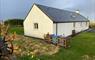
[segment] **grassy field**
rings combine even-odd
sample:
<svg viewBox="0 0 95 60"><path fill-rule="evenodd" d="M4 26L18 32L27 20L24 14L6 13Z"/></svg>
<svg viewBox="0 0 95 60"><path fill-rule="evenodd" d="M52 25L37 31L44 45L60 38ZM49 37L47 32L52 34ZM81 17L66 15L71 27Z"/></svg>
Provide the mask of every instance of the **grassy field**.
<svg viewBox="0 0 95 60"><path fill-rule="evenodd" d="M16 26L12 26L14 27L9 28L8 32L11 33L12 33L16 32L17 34L22 35L24 34L23 27Z"/></svg>
<svg viewBox="0 0 95 60"><path fill-rule="evenodd" d="M32 59L31 56L27 56L26 54L26 56L18 57L18 60L85 60L83 59L88 60L95 60L95 32L84 32L80 33L80 34L76 36L71 38L71 47L66 49L62 47L61 47L59 52L53 55L46 55L40 56L36 56L36 58ZM23 36L23 28L16 27L12 27L14 28L11 28L9 32L13 32L11 33L16 32L18 33L16 34L22 34Z"/></svg>
<svg viewBox="0 0 95 60"><path fill-rule="evenodd" d="M59 52L56 54L52 56L41 56L40 59L43 60L82 60L87 58L88 60L92 59L90 60L94 60L95 58L95 33L88 32L84 32L76 36L71 39L71 47L67 49L61 48Z"/></svg>

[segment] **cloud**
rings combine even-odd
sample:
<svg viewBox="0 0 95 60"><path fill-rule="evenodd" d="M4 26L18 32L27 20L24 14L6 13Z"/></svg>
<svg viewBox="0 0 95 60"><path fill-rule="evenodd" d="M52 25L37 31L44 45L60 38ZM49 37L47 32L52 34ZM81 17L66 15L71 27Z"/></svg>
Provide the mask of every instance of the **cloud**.
<svg viewBox="0 0 95 60"><path fill-rule="evenodd" d="M30 9L33 3L39 3L40 4L49 6L58 8L67 10L74 11L78 9L80 10L81 14L87 17L88 15L90 19L95 19L95 6L94 8L95 4L95 0L0 0L0 19L4 19L17 18L25 18L25 17Z"/></svg>

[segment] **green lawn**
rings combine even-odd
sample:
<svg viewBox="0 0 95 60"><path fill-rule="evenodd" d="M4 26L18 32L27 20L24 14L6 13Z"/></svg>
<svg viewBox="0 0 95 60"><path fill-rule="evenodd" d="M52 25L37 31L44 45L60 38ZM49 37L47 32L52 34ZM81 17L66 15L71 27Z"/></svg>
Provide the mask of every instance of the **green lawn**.
<svg viewBox="0 0 95 60"><path fill-rule="evenodd" d="M24 34L23 27L15 26L13 26L9 28L9 33L13 33L16 32L18 34L23 35Z"/></svg>
<svg viewBox="0 0 95 60"><path fill-rule="evenodd" d="M59 52L51 56L35 56L41 60L83 60L83 56L87 56L91 59L88 59L88 60L92 59L90 60L94 60L95 58L95 32L83 32L81 33L76 36L71 38L71 47L66 49L62 47L61 48ZM16 31L18 35L19 34L23 34L23 28L15 27L16 28L12 28L11 27L10 32L12 32ZM22 56L21 58L20 56L18 60L39 60L37 59L32 59L31 56Z"/></svg>
<svg viewBox="0 0 95 60"><path fill-rule="evenodd" d="M84 32L76 36L71 39L71 47L67 49L61 48L59 52L59 53L56 54L52 56L44 56L38 57L42 60L83 60L83 56L88 55L90 59L91 57L91 60L94 60L95 58L95 31L94 33L88 32Z"/></svg>

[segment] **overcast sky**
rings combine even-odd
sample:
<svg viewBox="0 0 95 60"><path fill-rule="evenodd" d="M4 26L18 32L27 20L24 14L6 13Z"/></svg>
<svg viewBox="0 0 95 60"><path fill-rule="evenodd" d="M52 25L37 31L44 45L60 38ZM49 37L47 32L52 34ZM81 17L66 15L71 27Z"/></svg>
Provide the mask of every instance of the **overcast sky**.
<svg viewBox="0 0 95 60"><path fill-rule="evenodd" d="M95 21L95 0L0 0L0 20L3 20L17 18L24 19L31 7L33 3L39 3L37 4L47 5L48 6L57 8L62 9L73 11L77 10L78 8L80 11L80 13L86 17L87 17L88 15L89 19L94 19Z"/></svg>

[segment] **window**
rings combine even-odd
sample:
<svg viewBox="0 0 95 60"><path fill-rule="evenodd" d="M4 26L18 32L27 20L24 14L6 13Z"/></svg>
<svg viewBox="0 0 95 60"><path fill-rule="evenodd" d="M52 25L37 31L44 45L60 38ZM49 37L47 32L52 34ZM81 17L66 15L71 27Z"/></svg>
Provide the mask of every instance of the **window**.
<svg viewBox="0 0 95 60"><path fill-rule="evenodd" d="M86 21L86 25L87 27L87 23Z"/></svg>
<svg viewBox="0 0 95 60"><path fill-rule="evenodd" d="M34 29L38 29L38 23L34 23Z"/></svg>
<svg viewBox="0 0 95 60"><path fill-rule="evenodd" d="M81 21L80 24L81 28L83 24Z"/></svg>
<svg viewBox="0 0 95 60"><path fill-rule="evenodd" d="M73 24L73 27L75 27L75 21Z"/></svg>

